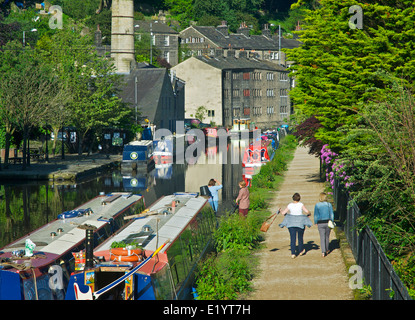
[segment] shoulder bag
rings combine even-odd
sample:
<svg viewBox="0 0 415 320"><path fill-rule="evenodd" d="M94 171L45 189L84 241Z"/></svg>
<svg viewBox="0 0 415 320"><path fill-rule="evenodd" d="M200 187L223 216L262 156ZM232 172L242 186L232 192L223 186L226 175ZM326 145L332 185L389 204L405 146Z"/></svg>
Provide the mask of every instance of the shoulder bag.
<svg viewBox="0 0 415 320"><path fill-rule="evenodd" d="M273 214L264 221L260 229L260 231L264 232L268 232L267 231L274 221L276 217L279 212L279 211ZM269 220L273 219L272 220L272 221Z"/></svg>

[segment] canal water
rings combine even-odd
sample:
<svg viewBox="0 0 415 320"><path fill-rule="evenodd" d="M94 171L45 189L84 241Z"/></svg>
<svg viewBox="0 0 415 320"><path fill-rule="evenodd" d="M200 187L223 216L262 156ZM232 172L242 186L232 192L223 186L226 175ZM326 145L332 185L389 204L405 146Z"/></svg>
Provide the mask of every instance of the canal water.
<svg viewBox="0 0 415 320"><path fill-rule="evenodd" d="M182 164L174 163L167 167L156 168L150 172L133 174L122 172L117 169L86 180L71 184L42 181L19 183L11 181L0 182L0 248L32 231L53 220L62 212L76 208L96 196L101 192L107 193L118 191L138 193L144 196L147 207L163 196L176 192L200 192L200 186L207 185L210 179L214 178L223 184L223 188L219 193L220 197L218 215L234 210L233 203L239 191L238 182L243 179L241 156L245 150L246 142L242 140L228 142L225 150L217 145L205 148L190 161L186 161Z"/></svg>

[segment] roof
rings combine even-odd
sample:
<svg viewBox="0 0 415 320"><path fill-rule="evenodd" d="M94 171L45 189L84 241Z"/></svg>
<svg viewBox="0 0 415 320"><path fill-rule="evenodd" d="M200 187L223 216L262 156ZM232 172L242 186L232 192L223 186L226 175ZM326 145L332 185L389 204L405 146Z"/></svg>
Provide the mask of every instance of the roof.
<svg viewBox="0 0 415 320"><path fill-rule="evenodd" d="M150 23L152 24L151 29L152 33L167 34L178 34L178 32L173 29L164 22L156 20L134 20L134 28L136 32L150 32Z"/></svg>
<svg viewBox="0 0 415 320"><path fill-rule="evenodd" d="M156 107L163 88L163 83L167 74L167 69L163 68L138 68L131 70L130 74L124 75L124 79L125 84L120 95L123 101L133 106L135 105L135 80L137 77L137 100L140 112L145 116L151 119L154 119L157 108Z"/></svg>
<svg viewBox="0 0 415 320"><path fill-rule="evenodd" d="M208 39L213 42L219 47L225 49L244 49L249 50L253 49L258 50L279 50L279 43L278 38L273 37L268 37L264 35L253 35L247 36L240 33L236 33L225 35L216 28L212 26L192 26L186 29L192 28L200 33ZM300 42L293 39L289 39L281 38L281 48L287 48L291 49L300 46Z"/></svg>
<svg viewBox="0 0 415 320"><path fill-rule="evenodd" d="M226 57L221 56L217 57L203 56L199 56L193 57L210 65L215 68L223 70L230 69L257 69L275 71L283 71L288 72L284 67L272 62L270 62L263 60L258 60L254 58L250 58L242 57L237 58L233 55Z"/></svg>

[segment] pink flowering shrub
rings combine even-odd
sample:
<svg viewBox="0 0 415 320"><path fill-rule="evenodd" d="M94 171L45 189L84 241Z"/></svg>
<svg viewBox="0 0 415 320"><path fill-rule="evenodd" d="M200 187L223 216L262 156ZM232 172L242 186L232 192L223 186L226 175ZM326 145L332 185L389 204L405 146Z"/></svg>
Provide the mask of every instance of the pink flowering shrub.
<svg viewBox="0 0 415 320"><path fill-rule="evenodd" d="M346 188L349 188L354 184L348 180L350 180L350 176L347 175L344 166L337 157L339 155L328 148L328 144L324 144L321 150L321 159L323 167L325 167L326 171L326 181L330 183L332 190L334 187L334 182L336 177L343 182Z"/></svg>

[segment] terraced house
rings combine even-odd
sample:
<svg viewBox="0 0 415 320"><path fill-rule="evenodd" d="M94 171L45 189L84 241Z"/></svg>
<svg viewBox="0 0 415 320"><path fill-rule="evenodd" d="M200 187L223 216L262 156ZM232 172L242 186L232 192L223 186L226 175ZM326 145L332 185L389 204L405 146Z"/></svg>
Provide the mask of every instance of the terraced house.
<svg viewBox="0 0 415 320"><path fill-rule="evenodd" d="M231 127L234 119L250 119L259 129L265 129L277 126L286 122L292 112L288 93L292 82L288 75L288 71L283 66L271 62L248 57L246 51L222 50L213 50L214 55L205 55L192 57L179 64L172 69L179 78L186 82L185 103L185 118L193 117L198 108L202 106L208 110L207 118L202 121L220 126Z"/></svg>
<svg viewBox="0 0 415 320"><path fill-rule="evenodd" d="M214 55L216 49L241 51L245 51L248 57L269 61L284 65L289 64L285 59L285 53L280 50L284 48L294 48L300 45L299 41L292 39L279 38L279 35L271 35L268 25L263 25L262 35L250 35L250 29L245 23L241 23L236 33L230 33L227 26L226 21L222 21L222 25L216 27L210 26L191 26L180 32L179 36L182 49L186 48L192 56L210 55Z"/></svg>

